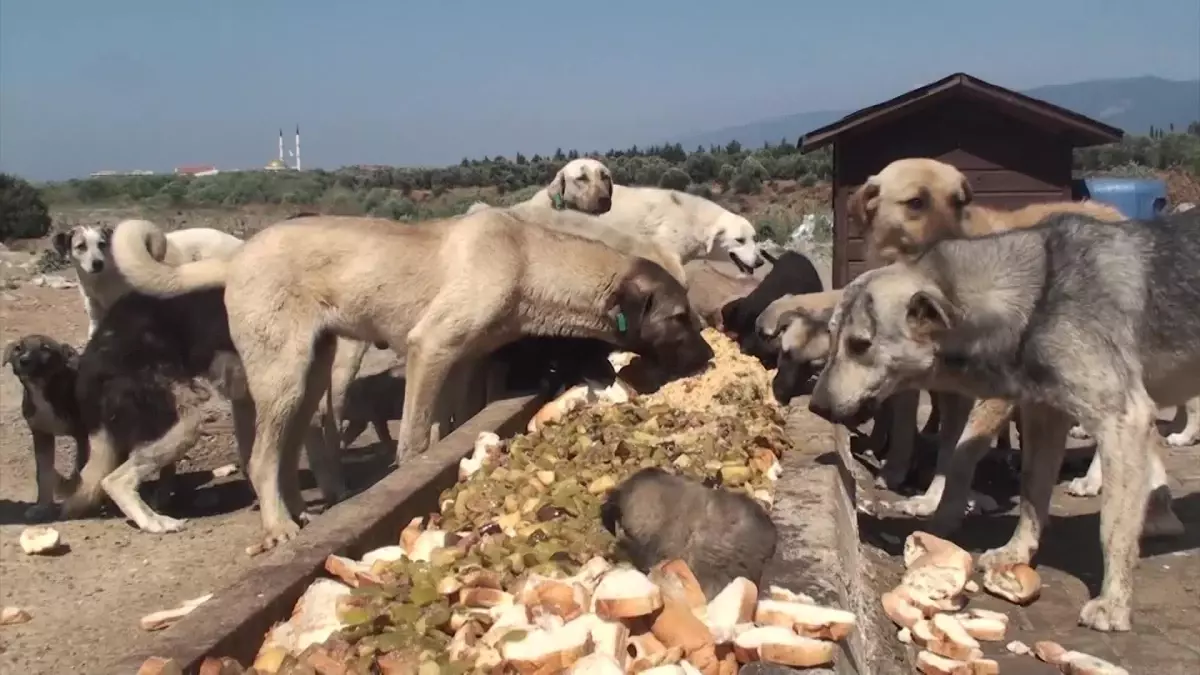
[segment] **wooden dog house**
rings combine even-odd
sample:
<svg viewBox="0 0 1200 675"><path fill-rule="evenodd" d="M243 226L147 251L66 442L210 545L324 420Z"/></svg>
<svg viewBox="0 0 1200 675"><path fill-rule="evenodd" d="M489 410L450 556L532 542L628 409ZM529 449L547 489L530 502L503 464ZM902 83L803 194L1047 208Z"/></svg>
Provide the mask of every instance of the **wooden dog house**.
<svg viewBox="0 0 1200 675"><path fill-rule="evenodd" d="M1074 148L1117 142L1124 136L1121 130L1057 106L1006 89L960 72L892 99L858 111L803 136L800 149L804 153L833 144L833 287L840 288L867 269L865 242L857 225L848 219L847 202L854 189L893 160L909 157L929 157L954 165L969 178L977 204L999 208L1017 208L1030 203L1072 199L1072 152Z"/></svg>

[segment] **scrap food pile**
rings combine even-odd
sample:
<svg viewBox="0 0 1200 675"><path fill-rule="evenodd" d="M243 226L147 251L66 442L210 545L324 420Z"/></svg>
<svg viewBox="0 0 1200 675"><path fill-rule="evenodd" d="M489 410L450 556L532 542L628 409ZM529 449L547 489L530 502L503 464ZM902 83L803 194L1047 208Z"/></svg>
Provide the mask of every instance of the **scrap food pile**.
<svg viewBox="0 0 1200 675"><path fill-rule="evenodd" d="M325 565L332 578L318 579L297 603L292 618L269 631L252 669L258 674L399 674L442 675L464 673L622 673L734 675L740 663L762 660L797 666L829 664L837 641L853 630L854 614L815 605L809 598L772 586L765 601L752 581L739 577L715 597L707 598L683 561L664 561L645 575L626 562L598 516L605 494L641 468L659 467L729 489L743 491L768 504L779 472L778 456L788 445L780 412L770 399L768 373L717 331L705 331L716 357L708 371L622 403L576 407L535 426L536 430L503 442L493 434L481 434L473 455L461 461L458 483L441 495L439 512L413 521L400 533L397 544L372 551L358 560L331 555ZM244 672L230 660L210 659L206 664L212 674Z"/></svg>

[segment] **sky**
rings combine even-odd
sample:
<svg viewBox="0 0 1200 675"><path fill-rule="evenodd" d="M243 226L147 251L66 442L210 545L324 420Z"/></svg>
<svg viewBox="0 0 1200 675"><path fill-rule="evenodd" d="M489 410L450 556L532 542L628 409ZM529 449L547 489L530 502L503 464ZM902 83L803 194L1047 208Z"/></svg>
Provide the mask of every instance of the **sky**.
<svg viewBox="0 0 1200 675"><path fill-rule="evenodd" d="M627 147L798 112L863 107L960 70L1013 89L1094 79L1150 75L1182 80L1200 77L1200 3L1195 0L1008 0L1001 2L860 0L818 1L610 0L353 0L211 0L184 2L137 0L5 0L0 3L0 168L35 180L62 179L105 169L168 171L182 164L213 164L223 169L259 167L275 156L281 126L290 149L295 125L300 124L304 167L335 168L350 164L443 165L471 156Z"/></svg>

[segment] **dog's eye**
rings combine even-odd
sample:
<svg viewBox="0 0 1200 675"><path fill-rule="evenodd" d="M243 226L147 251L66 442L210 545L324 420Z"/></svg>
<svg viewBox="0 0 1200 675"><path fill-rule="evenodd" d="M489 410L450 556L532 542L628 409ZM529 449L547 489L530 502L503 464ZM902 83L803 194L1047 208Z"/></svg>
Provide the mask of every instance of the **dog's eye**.
<svg viewBox="0 0 1200 675"><path fill-rule="evenodd" d="M100 250L104 250L108 247L109 243L107 240L102 240L98 242L97 246Z"/></svg>
<svg viewBox="0 0 1200 675"><path fill-rule="evenodd" d="M860 356L866 353L871 348L871 340L859 337L848 337L846 343L847 350L851 356Z"/></svg>
<svg viewBox="0 0 1200 675"><path fill-rule="evenodd" d="M925 203L922 197L918 196L910 199L905 202L905 205L909 208L915 210L920 210L924 208Z"/></svg>
<svg viewBox="0 0 1200 675"><path fill-rule="evenodd" d="M74 250L79 253L82 253L86 251L86 247L85 245L81 243L74 246Z"/></svg>
<svg viewBox="0 0 1200 675"><path fill-rule="evenodd" d="M735 243L739 245L743 245L747 242L745 237L739 237L735 239Z"/></svg>

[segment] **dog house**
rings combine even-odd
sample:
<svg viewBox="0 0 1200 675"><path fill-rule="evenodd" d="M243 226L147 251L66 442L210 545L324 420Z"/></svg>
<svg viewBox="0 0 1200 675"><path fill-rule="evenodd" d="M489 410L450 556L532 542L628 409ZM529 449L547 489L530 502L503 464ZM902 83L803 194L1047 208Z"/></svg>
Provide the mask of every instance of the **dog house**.
<svg viewBox="0 0 1200 675"><path fill-rule="evenodd" d="M867 269L865 241L861 232L848 216L847 201L858 185L892 161L907 157L930 157L955 166L969 178L977 204L1011 210L1031 203L1072 199L1072 152L1075 148L1117 142L1124 136L1121 130L1057 106L1020 94L960 72L878 104L865 108L803 136L800 151L804 153L833 145L833 287L840 288Z"/></svg>

